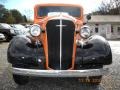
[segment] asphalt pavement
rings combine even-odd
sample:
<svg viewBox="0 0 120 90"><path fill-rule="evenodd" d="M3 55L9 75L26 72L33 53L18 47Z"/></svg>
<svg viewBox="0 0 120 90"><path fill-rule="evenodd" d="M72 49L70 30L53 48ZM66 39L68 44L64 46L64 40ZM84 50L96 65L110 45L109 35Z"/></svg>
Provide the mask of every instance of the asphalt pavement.
<svg viewBox="0 0 120 90"><path fill-rule="evenodd" d="M103 75L102 82L101 81L100 85L96 86L87 84L84 84L73 78L48 78L32 77L30 78L30 82L27 85L23 86L19 86L16 84L15 83L12 78L11 67L11 65L7 63L7 51L8 45L9 43L4 42L0 42L0 90L120 90L120 41L109 41L110 45L112 49L113 58L113 62L110 66L106 66L110 68L110 73L104 76Z"/></svg>

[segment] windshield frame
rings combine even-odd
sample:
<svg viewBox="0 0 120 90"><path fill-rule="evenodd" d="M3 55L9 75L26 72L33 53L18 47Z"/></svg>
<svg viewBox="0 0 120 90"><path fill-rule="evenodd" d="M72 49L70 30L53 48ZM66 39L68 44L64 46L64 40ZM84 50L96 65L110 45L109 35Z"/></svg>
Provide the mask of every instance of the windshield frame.
<svg viewBox="0 0 120 90"><path fill-rule="evenodd" d="M42 6L65 6L76 7L80 8L80 15L81 16L77 17L74 18L81 19L83 18L83 10L82 6L73 4L39 4L35 6L34 9L34 18L36 18L41 19L46 17L48 16L44 16L42 17L38 16L38 9Z"/></svg>

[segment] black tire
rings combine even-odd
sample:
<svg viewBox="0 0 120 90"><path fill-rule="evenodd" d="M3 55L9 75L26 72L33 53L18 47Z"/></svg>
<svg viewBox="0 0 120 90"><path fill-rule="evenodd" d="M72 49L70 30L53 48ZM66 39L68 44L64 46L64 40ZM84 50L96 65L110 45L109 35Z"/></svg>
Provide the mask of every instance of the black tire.
<svg viewBox="0 0 120 90"><path fill-rule="evenodd" d="M21 85L26 85L29 81L29 76L25 76L13 74L13 78L16 84Z"/></svg>
<svg viewBox="0 0 120 90"><path fill-rule="evenodd" d="M12 39L9 35L5 34L4 34L6 42L8 42Z"/></svg>
<svg viewBox="0 0 120 90"><path fill-rule="evenodd" d="M79 81L83 83L95 85L99 85L101 83L102 77L103 76L94 76L90 77L87 77L79 78Z"/></svg>

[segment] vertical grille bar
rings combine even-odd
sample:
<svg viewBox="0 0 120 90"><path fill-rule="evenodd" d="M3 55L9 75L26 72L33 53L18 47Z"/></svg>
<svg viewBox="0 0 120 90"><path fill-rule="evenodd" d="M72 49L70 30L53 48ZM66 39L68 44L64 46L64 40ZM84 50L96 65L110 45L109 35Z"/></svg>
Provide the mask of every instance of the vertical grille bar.
<svg viewBox="0 0 120 90"><path fill-rule="evenodd" d="M62 19L60 19L60 71L62 68Z"/></svg>

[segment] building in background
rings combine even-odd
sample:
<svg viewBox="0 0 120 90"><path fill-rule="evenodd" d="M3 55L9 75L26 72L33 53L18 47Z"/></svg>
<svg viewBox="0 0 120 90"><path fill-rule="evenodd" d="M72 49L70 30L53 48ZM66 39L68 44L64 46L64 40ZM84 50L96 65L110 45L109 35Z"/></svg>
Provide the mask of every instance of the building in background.
<svg viewBox="0 0 120 90"><path fill-rule="evenodd" d="M97 34L102 36L106 38L107 39L116 39L120 38L120 16L116 15L92 15L91 18L92 19L88 21L88 25L91 27L92 33L93 34Z"/></svg>

